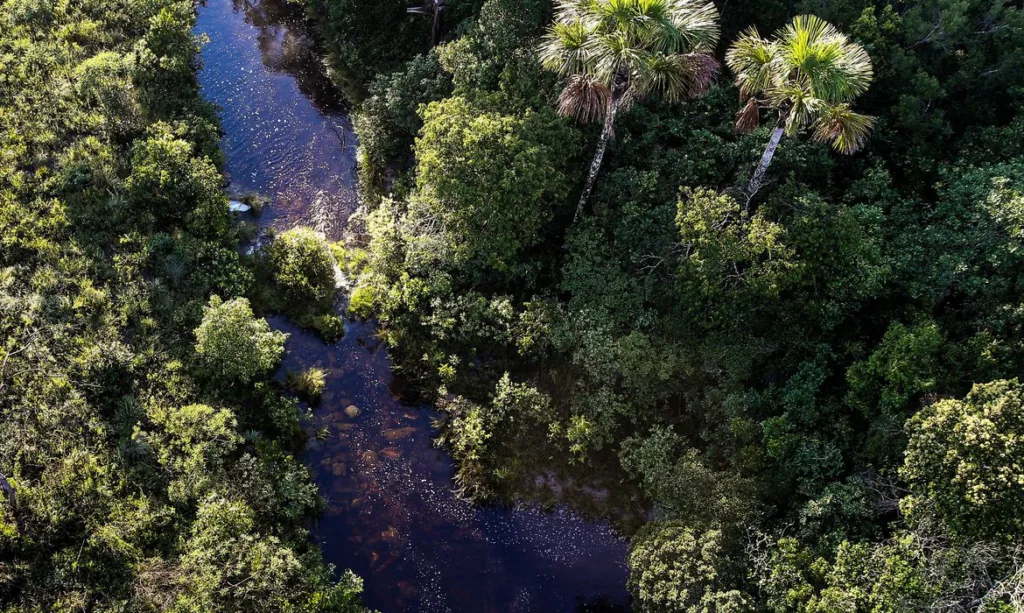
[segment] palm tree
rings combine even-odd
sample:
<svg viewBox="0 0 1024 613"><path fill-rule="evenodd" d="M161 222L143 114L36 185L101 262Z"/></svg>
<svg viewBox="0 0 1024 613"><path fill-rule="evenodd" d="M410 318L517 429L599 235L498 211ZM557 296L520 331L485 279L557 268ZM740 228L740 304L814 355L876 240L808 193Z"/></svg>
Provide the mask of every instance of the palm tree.
<svg viewBox="0 0 1024 613"><path fill-rule="evenodd" d="M761 109L767 109L776 115L776 124L760 162L746 189L746 208L763 183L766 171L783 135L794 137L802 128L811 126L814 141L830 143L839 153L850 154L860 149L868 137L874 118L853 112L849 104L868 88L873 78L871 59L865 50L829 23L811 14L796 17L770 41L762 38L754 27L742 33L726 54L726 63L733 72L746 104L737 114L737 131L749 132L759 125Z"/></svg>
<svg viewBox="0 0 1024 613"><path fill-rule="evenodd" d="M554 23L544 38L540 50L542 65L568 79L559 99L559 113L586 122L603 120L603 129L576 212L577 219L588 200L610 139L617 114L635 101L653 93L659 93L669 100L699 96L709 88L718 72L718 62L711 56L719 36L718 12L712 3L705 0L558 0Z"/></svg>

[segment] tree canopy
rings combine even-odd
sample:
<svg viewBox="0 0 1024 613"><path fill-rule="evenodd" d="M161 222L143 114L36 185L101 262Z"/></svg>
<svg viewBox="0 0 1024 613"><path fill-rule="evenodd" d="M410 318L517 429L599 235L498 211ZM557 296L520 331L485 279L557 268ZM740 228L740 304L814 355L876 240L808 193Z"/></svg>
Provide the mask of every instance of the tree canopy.
<svg viewBox="0 0 1024 613"><path fill-rule="evenodd" d="M609 517L632 536L631 584L636 606L644 610L897 611L933 609L1003 611L1020 607L1022 529L1016 519L1015 396L1022 363L1019 237L1020 89L1024 24L1019 6L977 1L903 4L884 1L695 3L634 0L531 2L490 0L459 24L447 23L437 49L368 77L374 96L355 109L357 120L404 154L360 159L371 203L358 240L349 241L360 314L378 316L398 362L444 410L441 439L455 455L459 485L469 495L521 500L536 474L558 473L567 482L613 483ZM540 149L480 145L497 124ZM560 188L537 200L534 179L560 171ZM627 513L638 490L647 508ZM531 123L554 110L566 117Z"/></svg>

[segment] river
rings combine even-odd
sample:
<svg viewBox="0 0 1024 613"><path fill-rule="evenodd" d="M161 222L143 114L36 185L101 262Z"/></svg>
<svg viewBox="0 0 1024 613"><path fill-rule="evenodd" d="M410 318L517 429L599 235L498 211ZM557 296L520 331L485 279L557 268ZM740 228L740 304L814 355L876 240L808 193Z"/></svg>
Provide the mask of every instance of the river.
<svg viewBox="0 0 1024 613"><path fill-rule="evenodd" d="M453 494L451 457L432 446L431 408L404 402L391 370L387 349L376 337L372 322L348 321L344 338L331 346L278 316L270 317L273 326L289 333L284 370L319 366L328 372L326 389L314 415L311 431L325 429L326 437L313 439L304 457L327 504L313 531L328 561L340 568L351 568L364 579L366 604L385 613L405 611L502 612L509 611L619 611L628 609L626 543L604 523L587 521L564 506L547 513L527 504L514 508L474 505ZM211 0L200 9L196 32L207 36L200 79L205 97L221 107L226 167L233 193L258 193L272 199L259 218L260 226L284 229L308 222L314 202L327 202L337 230L356 206L355 137L344 105L325 79L310 36L284 0Z"/></svg>

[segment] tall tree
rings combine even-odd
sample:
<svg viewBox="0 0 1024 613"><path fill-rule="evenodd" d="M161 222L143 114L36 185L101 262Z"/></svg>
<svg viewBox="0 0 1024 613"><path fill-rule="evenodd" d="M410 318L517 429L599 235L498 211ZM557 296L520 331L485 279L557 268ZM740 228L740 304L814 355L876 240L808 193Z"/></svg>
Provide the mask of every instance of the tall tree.
<svg viewBox="0 0 1024 613"><path fill-rule="evenodd" d="M559 112L585 122L603 120L603 129L576 212L577 219L588 200L610 139L617 114L633 102L653 93L659 93L670 100L701 95L709 88L718 72L718 63L711 55L719 37L719 16L714 4L700 0L559 0L554 23L545 37L540 49L542 65L568 79L559 101Z"/></svg>
<svg viewBox="0 0 1024 613"><path fill-rule="evenodd" d="M763 39L754 26L741 34L726 54L726 63L733 72L746 104L737 114L736 129L745 133L759 126L762 108L775 116L776 124L759 164L746 189L747 201L745 208L763 184L767 169L783 136L795 136L801 129L811 126L815 141L829 143L840 153L849 154L859 150L867 139L874 119L851 111L850 103L868 88L873 78L871 59L862 46L852 42L834 26L814 15L802 15L796 17L771 40Z"/></svg>

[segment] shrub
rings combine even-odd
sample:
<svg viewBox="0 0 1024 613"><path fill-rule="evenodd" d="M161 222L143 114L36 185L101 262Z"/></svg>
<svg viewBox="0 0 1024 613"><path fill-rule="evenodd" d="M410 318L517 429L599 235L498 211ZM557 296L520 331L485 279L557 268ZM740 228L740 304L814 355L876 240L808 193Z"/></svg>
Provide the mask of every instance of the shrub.
<svg viewBox="0 0 1024 613"><path fill-rule="evenodd" d="M330 299L335 290L335 258L327 242L322 236L307 228L295 228L282 233L275 238L268 251L268 263L272 281L278 294L277 299L282 302L285 310L295 312L323 303Z"/></svg>
<svg viewBox="0 0 1024 613"><path fill-rule="evenodd" d="M323 392L326 381L326 372L324 369L313 367L297 373L289 372L287 376L287 383L289 388L300 398L312 404L318 402Z"/></svg>
<svg viewBox="0 0 1024 613"><path fill-rule="evenodd" d="M367 286L360 286L353 290L350 300L348 311L355 316L365 318L371 316L375 300L373 287Z"/></svg>
<svg viewBox="0 0 1024 613"><path fill-rule="evenodd" d="M320 335L325 342L331 343L336 342L344 336L344 321L338 316L332 313L328 313L313 317L312 322L312 326Z"/></svg>
<svg viewBox="0 0 1024 613"><path fill-rule="evenodd" d="M725 611L736 612L752 610L749 597L739 591L726 589L721 570L724 554L723 536L720 530L696 531L678 522L651 522L641 529L633 539L628 561L631 570L629 585L636 609L641 612L694 613L701 611Z"/></svg>
<svg viewBox="0 0 1024 613"><path fill-rule="evenodd" d="M202 323L195 331L197 339L196 352L205 369L211 376L232 382L248 383L276 368L283 354L286 335L278 331L272 331L265 319L255 318L247 299L239 298L224 302L217 296L213 296L204 311Z"/></svg>

